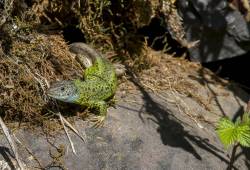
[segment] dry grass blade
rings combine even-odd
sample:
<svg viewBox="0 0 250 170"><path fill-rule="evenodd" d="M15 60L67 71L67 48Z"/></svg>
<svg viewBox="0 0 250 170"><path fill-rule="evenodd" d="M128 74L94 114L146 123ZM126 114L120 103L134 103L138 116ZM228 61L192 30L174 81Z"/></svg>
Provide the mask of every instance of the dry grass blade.
<svg viewBox="0 0 250 170"><path fill-rule="evenodd" d="M71 140L71 139L66 129L65 124L79 137L80 137L80 140L81 138L84 143L86 140L85 138L84 140L84 137L80 135L79 131L74 128L61 114L62 113L57 113L59 114L56 114L60 119L63 126L66 134L70 142L72 149L74 153L75 154L76 154L75 151L73 143Z"/></svg>
<svg viewBox="0 0 250 170"><path fill-rule="evenodd" d="M70 143L72 150L75 155L77 155L74 147L74 144L71 139L68 132L64 123L64 119L62 115L61 114L61 113L56 114L59 116L61 123L62 124L67 137Z"/></svg>
<svg viewBox="0 0 250 170"><path fill-rule="evenodd" d="M20 168L20 170L25 170L24 167L23 163L22 162L19 157L14 141L13 141L11 136L7 127L3 121L1 117L0 118L0 125L3 131L5 136L6 136L7 140L8 141L15 156L15 158Z"/></svg>

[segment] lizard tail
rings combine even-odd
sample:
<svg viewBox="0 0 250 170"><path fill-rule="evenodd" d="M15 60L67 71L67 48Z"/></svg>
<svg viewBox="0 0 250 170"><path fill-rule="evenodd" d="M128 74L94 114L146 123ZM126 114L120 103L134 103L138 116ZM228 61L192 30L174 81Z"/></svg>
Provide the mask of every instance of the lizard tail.
<svg viewBox="0 0 250 170"><path fill-rule="evenodd" d="M93 64L95 62L97 58L101 57L102 55L95 50L91 47L84 43L79 42L75 42L75 43L70 44L69 49L69 51L75 54L85 55L83 56L90 58Z"/></svg>

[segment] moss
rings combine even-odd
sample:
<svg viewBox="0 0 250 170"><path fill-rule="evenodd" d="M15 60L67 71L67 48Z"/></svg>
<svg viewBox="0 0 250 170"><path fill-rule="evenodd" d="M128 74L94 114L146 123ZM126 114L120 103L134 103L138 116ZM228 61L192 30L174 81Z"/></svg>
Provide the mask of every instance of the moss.
<svg viewBox="0 0 250 170"><path fill-rule="evenodd" d="M63 29L68 26L78 28L83 32L87 42L95 46L104 53L109 52L113 53L111 59L125 63L137 72L149 68L157 63L158 59L152 56L144 38L137 33L138 28L148 24L152 17L160 6L160 1L156 1L130 0L126 1L120 0L116 1L110 0L101 1L97 0L81 1L75 0L71 1L67 0L62 1L56 0L44 0L40 1L31 1L31 3L25 5L24 1L15 2L12 7L7 10L8 14L8 18L0 26L0 41L1 45L0 52L0 113L6 121L23 121L43 124L41 120L46 120L46 114L51 110L63 110L67 113L75 112L74 107L66 105L60 105L58 109L55 104L48 104L48 99L45 93L51 81L81 77L82 69L70 54L68 48L66 41L61 34ZM85 114L78 113L84 118Z"/></svg>
<svg viewBox="0 0 250 170"><path fill-rule="evenodd" d="M77 75L81 75L81 69L77 62L72 57L68 51L68 47L61 35L47 35L33 32L26 34L29 38L29 42L22 41L18 38L12 38L11 47L8 54L3 54L0 59L0 95L1 113L5 120L19 121L21 120L33 122L41 118L41 117L46 111L46 107L48 99L45 94L50 82L60 79L70 79L76 77Z"/></svg>

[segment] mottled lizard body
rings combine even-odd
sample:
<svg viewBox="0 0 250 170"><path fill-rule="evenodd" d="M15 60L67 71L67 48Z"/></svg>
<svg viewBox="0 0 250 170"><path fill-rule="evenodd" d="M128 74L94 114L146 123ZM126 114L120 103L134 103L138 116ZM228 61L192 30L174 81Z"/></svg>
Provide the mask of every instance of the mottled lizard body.
<svg viewBox="0 0 250 170"><path fill-rule="evenodd" d="M114 67L109 61L96 51L87 45L83 43L74 43L70 45L70 51L78 56L78 59L81 60L80 63L83 64L86 69L84 73L84 80L77 79L70 81L61 81L53 84L48 90L47 94L51 97L58 100L65 102L78 104L84 106L91 108L97 109L99 112L99 116L96 117L97 124L102 123L106 116L108 106L106 102L114 95L117 87L117 79ZM91 60L91 62L88 61Z"/></svg>

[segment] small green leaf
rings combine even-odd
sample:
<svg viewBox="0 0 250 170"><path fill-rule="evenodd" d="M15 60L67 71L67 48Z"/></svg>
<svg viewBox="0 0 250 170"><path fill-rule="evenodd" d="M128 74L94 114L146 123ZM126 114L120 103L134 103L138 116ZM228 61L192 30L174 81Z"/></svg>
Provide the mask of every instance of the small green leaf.
<svg viewBox="0 0 250 170"><path fill-rule="evenodd" d="M248 124L250 127L250 116L248 112L246 112L243 114L242 121L243 124Z"/></svg>
<svg viewBox="0 0 250 170"><path fill-rule="evenodd" d="M245 125L243 124L237 127L237 133L238 135L237 140L241 145L246 147L250 147L250 126L245 124Z"/></svg>
<svg viewBox="0 0 250 170"><path fill-rule="evenodd" d="M224 145L226 148L231 145L235 143L236 141L237 143L238 134L237 136L237 132L238 130L236 125L235 127L235 124L227 118L223 118L219 120L218 126L216 130L217 133L221 141Z"/></svg>
<svg viewBox="0 0 250 170"><path fill-rule="evenodd" d="M235 123L235 127L236 126L240 125L242 121L241 122L241 117L238 117L235 122L234 125Z"/></svg>

